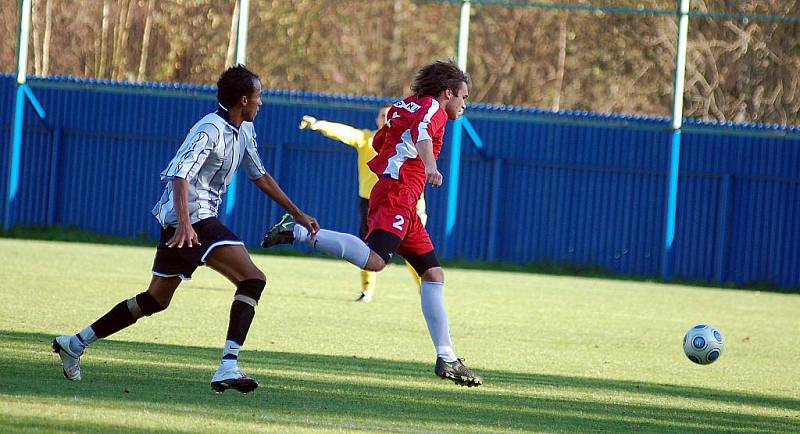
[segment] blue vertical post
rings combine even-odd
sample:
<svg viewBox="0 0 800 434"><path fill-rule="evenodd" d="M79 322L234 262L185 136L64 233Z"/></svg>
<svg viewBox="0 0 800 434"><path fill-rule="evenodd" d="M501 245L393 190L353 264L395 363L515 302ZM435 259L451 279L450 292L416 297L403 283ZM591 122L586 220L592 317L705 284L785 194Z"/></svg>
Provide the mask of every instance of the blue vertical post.
<svg viewBox="0 0 800 434"><path fill-rule="evenodd" d="M681 130L673 130L672 136L667 185L667 193L666 216L664 242L664 250L662 260L662 275L663 279L667 280L671 277L672 261L672 250L675 234L677 203L678 178L681 138Z"/></svg>
<svg viewBox="0 0 800 434"><path fill-rule="evenodd" d="M448 195L447 210L445 226L444 243L442 251L442 255L445 259L449 259L453 257L452 245L452 235L455 224L456 218L458 194L461 151L462 132L462 123L461 119L457 119L454 123L451 150L450 172L448 178ZM460 12L459 26L457 46L457 62L459 67L466 72L469 34L469 28L471 8L470 0L462 0Z"/></svg>
<svg viewBox="0 0 800 434"><path fill-rule="evenodd" d="M21 160L21 147L23 127L25 97L23 85L17 87L15 99L15 107L13 115L12 145L9 151L9 166L8 183L4 221L4 230L9 230L13 224L15 200L18 190Z"/></svg>
<svg viewBox="0 0 800 434"><path fill-rule="evenodd" d="M23 126L24 106L25 95L23 87L26 81L27 68L28 46L30 28L31 0L19 0L19 17L17 55L17 90L15 98L15 108L13 114L12 146L9 150L9 169L6 193L6 204L3 223L4 230L8 230L13 224L13 209L18 187L21 155L21 146Z"/></svg>
<svg viewBox="0 0 800 434"><path fill-rule="evenodd" d="M461 149L463 132L461 119L454 120L453 133L451 143L451 151L448 180L447 208L445 224L445 231L443 253L444 259L450 259L453 257L452 244L452 236L456 221L460 170Z"/></svg>
<svg viewBox="0 0 800 434"><path fill-rule="evenodd" d="M681 0L679 7L678 37L675 67L672 118L671 127L672 131L667 183L667 192L664 239L662 262L662 279L667 280L671 277L673 256L673 245L675 237L675 229L677 209L677 199L680 155L683 99L688 27L689 0Z"/></svg>
<svg viewBox="0 0 800 434"><path fill-rule="evenodd" d="M246 60L247 42L249 15L249 0L238 0L240 5L237 28L237 40L235 60L236 64L245 64ZM225 217L224 221L228 224L235 208L237 192L238 178L238 169L233 176L226 195Z"/></svg>

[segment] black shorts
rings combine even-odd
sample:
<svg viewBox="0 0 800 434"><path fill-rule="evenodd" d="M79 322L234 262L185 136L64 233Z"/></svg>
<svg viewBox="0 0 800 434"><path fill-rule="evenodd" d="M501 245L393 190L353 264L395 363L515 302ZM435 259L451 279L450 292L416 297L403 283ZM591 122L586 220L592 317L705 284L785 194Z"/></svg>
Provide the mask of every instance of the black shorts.
<svg viewBox="0 0 800 434"><path fill-rule="evenodd" d="M152 270L153 275L161 277L179 277L184 280L190 280L193 272L200 266L205 264L207 257L215 247L222 245L244 245L240 238L224 225L216 217L211 217L199 221L191 226L196 232L201 245L189 248L185 246L181 248L175 247L171 248L166 245L176 231L175 227L162 228L159 242Z"/></svg>
<svg viewBox="0 0 800 434"><path fill-rule="evenodd" d="M370 233L366 241L371 250L380 256L387 264L402 243L402 239L393 233L379 229ZM401 255L416 272L421 277L428 269L441 266L436 255L434 250L428 252L420 255L416 254L405 254Z"/></svg>

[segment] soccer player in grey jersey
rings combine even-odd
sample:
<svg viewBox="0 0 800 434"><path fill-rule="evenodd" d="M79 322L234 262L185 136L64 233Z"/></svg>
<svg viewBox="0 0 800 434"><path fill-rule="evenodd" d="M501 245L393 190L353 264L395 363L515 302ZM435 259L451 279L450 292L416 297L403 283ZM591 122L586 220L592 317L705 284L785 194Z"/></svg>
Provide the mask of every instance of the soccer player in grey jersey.
<svg viewBox="0 0 800 434"><path fill-rule="evenodd" d="M261 104L261 86L258 76L240 64L226 70L217 81L219 109L205 116L192 127L175 156L161 174L161 180L167 183L164 192L152 212L162 227L161 235L152 270L153 276L148 290L114 306L109 312L76 334L55 337L52 344L53 350L61 356L64 376L70 380L81 380L80 358L88 345L135 323L138 319L165 310L180 282L191 278L193 272L198 266L207 265L229 279L237 287L231 307L228 331L220 365L210 381L213 390L220 393L230 388L246 393L258 388L258 383L238 369L238 354L250 327L256 307L266 283L264 273L256 267L240 239L217 219L222 194L226 191L236 169L242 163L248 176L259 189L293 215L299 223L315 234L320 227L314 218L303 213L287 196L264 168L258 155L253 123Z"/></svg>

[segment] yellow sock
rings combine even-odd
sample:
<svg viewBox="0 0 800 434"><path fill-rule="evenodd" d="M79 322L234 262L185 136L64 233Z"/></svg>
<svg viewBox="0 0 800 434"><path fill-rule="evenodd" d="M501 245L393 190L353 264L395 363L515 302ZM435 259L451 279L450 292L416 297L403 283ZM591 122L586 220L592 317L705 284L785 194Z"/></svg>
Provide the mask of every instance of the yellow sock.
<svg viewBox="0 0 800 434"><path fill-rule="evenodd" d="M407 268L410 272L416 284L418 291L421 291L421 286L420 288L421 283L421 279L414 268L407 262L405 262Z"/></svg>
<svg viewBox="0 0 800 434"><path fill-rule="evenodd" d="M374 272L362 270L361 275L361 283L362 293L370 292L375 290L376 284L376 273Z"/></svg>

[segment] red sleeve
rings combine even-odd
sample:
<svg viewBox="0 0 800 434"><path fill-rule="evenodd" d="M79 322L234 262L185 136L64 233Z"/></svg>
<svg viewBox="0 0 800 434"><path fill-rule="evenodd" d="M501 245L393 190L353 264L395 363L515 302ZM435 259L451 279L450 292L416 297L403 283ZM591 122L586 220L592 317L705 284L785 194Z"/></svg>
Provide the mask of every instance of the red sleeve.
<svg viewBox="0 0 800 434"><path fill-rule="evenodd" d="M385 124L379 129L373 137L372 142L372 146L375 151L380 154L382 148L385 140L387 128Z"/></svg>
<svg viewBox="0 0 800 434"><path fill-rule="evenodd" d="M442 135L447 120L447 116L444 110L440 108L439 104L434 101L425 111L421 113L417 120L411 127L411 132L414 143L424 140L432 140L436 137Z"/></svg>

